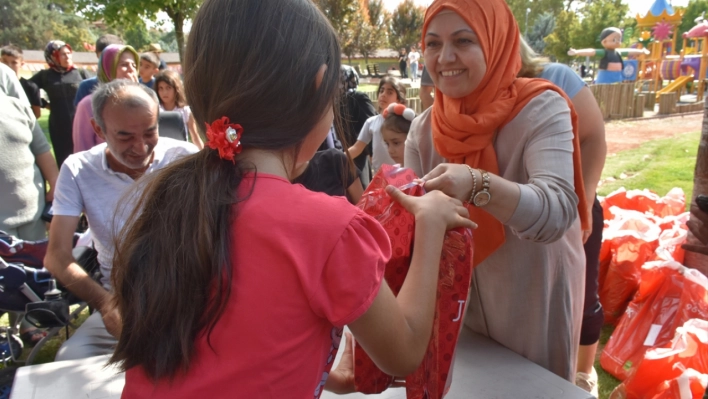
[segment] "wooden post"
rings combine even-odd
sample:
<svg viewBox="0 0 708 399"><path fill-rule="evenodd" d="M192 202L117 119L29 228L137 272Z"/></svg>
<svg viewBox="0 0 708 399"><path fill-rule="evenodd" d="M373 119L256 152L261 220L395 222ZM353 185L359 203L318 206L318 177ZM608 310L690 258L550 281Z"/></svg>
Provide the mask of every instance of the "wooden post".
<svg viewBox="0 0 708 399"><path fill-rule="evenodd" d="M638 118L643 116L644 109L646 96L642 94L640 94L635 96L634 108L634 112L633 117Z"/></svg>
<svg viewBox="0 0 708 399"><path fill-rule="evenodd" d="M693 196L690 203L695 205L695 199L698 194L708 195L708 106L704 110L704 116L700 141L697 154L696 164L694 172L694 179ZM685 254L684 264L688 267L697 269L705 275L708 275L708 256L700 253L687 250ZM700 241L689 231L688 233L687 244L697 245L701 245Z"/></svg>

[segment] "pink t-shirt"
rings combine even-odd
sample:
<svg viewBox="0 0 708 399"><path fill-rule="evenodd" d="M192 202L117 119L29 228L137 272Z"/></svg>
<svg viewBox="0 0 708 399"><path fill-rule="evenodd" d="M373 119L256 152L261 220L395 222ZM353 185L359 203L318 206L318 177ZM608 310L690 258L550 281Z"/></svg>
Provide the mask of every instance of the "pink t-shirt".
<svg viewBox="0 0 708 399"><path fill-rule="evenodd" d="M155 386L138 367L128 370L122 398L319 398L340 342L343 326L359 318L371 305L383 280L384 267L391 254L389 239L379 223L340 197L332 197L310 191L279 177L260 173L257 178L250 174L241 184L239 191L243 196L253 187L250 197L238 205L232 233L232 260L234 267L231 296L224 313L211 334L211 350L204 334L197 339L195 356L186 375L176 377L173 383L162 381Z"/></svg>

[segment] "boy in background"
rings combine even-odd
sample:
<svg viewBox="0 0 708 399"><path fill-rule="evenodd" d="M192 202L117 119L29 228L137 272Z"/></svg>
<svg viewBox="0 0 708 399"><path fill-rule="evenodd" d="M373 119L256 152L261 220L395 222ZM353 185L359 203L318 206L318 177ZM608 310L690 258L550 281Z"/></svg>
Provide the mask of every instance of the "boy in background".
<svg viewBox="0 0 708 399"><path fill-rule="evenodd" d="M19 76L19 70L24 65L22 49L14 45L8 45L0 48L0 62L7 65L12 69L19 79L23 89L30 103L32 111L36 118L40 118L41 115L42 101L39 88L32 82Z"/></svg>
<svg viewBox="0 0 708 399"><path fill-rule="evenodd" d="M155 81L154 77L159 71L160 60L156 54L151 52L145 52L140 55L139 76L139 83L155 90L157 89L154 86Z"/></svg>

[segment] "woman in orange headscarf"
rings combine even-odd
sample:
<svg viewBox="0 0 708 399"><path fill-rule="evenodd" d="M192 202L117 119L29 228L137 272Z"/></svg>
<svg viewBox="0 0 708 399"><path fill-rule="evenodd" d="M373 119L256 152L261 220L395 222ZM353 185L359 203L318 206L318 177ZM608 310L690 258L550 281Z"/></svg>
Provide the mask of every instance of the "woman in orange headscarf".
<svg viewBox="0 0 708 399"><path fill-rule="evenodd" d="M425 180L426 190L438 189L470 204L471 218L480 225L475 236L475 269L466 324L569 381L574 381L584 296L584 259L581 225L588 228L583 189L575 114L567 97L556 87L544 80L515 78L521 67L518 26L504 0L436 0L427 10L423 31L424 61L436 88L434 105L413 122L406 144L405 164Z"/></svg>

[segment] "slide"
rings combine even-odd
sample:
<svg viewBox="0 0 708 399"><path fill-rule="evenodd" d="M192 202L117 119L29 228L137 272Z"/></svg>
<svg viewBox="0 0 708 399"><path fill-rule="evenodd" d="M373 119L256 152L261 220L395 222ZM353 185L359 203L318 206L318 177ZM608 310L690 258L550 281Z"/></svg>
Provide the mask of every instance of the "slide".
<svg viewBox="0 0 708 399"><path fill-rule="evenodd" d="M670 84L657 92L656 95L656 99L659 100L660 95L664 93L677 92L681 90L687 83L693 81L695 77L691 76L681 76L676 79Z"/></svg>

